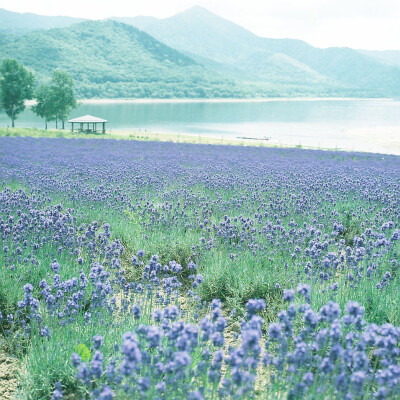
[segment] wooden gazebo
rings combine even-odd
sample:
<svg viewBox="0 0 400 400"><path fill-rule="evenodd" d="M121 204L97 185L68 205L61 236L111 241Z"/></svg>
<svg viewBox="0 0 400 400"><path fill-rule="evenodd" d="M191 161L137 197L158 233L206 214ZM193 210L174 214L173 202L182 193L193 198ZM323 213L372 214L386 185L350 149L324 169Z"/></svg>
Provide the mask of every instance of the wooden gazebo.
<svg viewBox="0 0 400 400"><path fill-rule="evenodd" d="M71 123L71 132L75 132L94 133L100 132L105 133L105 123L109 121L96 117L89 115L84 116L69 120L68 122ZM98 130L97 128L97 124L102 124L102 128Z"/></svg>

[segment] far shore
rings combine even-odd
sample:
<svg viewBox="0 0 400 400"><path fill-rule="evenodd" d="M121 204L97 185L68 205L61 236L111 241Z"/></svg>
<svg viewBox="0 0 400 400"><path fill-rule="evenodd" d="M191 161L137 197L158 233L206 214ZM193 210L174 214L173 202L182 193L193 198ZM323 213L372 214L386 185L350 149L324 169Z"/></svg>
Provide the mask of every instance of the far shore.
<svg viewBox="0 0 400 400"><path fill-rule="evenodd" d="M334 101L357 100L357 101L364 100L393 100L388 98L350 98L328 97L327 98L321 97L271 97L269 98L211 98L207 99L187 98L178 99L180 98L164 99L149 98L115 99L83 99L78 101L84 104L102 104L125 103L257 103L279 101Z"/></svg>
<svg viewBox="0 0 400 400"><path fill-rule="evenodd" d="M258 103L284 101L379 101L392 101L396 99L392 98L367 98L345 97L271 97L267 98L173 98L169 99L155 98L124 98L78 99L78 102L85 104L111 104L134 103L142 104L173 103ZM33 100L29 100L24 103L28 106L34 105L37 101Z"/></svg>

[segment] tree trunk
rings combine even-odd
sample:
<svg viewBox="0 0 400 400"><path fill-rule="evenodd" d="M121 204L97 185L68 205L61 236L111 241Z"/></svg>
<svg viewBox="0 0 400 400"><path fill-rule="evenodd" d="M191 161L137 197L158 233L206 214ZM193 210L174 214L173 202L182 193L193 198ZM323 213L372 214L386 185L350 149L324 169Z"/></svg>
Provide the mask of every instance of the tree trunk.
<svg viewBox="0 0 400 400"><path fill-rule="evenodd" d="M64 131L64 120L62 120L62 128Z"/></svg>
<svg viewBox="0 0 400 400"><path fill-rule="evenodd" d="M45 129L47 130L48 129L47 120L45 120Z"/></svg>
<svg viewBox="0 0 400 400"><path fill-rule="evenodd" d="M12 118L12 128L16 127L15 126L15 120L16 119Z"/></svg>
<svg viewBox="0 0 400 400"><path fill-rule="evenodd" d="M56 129L58 129L58 119L56 116Z"/></svg>

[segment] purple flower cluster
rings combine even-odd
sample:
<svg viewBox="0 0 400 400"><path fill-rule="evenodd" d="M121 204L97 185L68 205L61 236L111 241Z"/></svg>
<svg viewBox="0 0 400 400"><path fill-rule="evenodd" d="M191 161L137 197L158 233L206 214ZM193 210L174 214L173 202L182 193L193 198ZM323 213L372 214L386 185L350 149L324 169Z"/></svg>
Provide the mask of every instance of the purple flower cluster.
<svg viewBox="0 0 400 400"><path fill-rule="evenodd" d="M398 157L364 154L295 150L105 141L0 138L0 279L9 290L0 292L0 324L7 341L18 340L22 343L40 343L42 349L59 348L69 355L82 343L83 353L73 355L77 385L95 399L130 398L250 398L266 391L293 398L395 398L399 392L399 331L400 319L398 311L400 275L400 165ZM41 397L58 399L73 378L56 377L61 382ZM114 240L113 221L129 227L129 233ZM239 308L237 317L227 317L231 304ZM214 299L206 305L201 302L220 296L226 303ZM260 389L257 377L267 375ZM162 252L150 257L154 245ZM16 184L29 189L11 189ZM135 239L128 244L130 233Z"/></svg>
<svg viewBox="0 0 400 400"><path fill-rule="evenodd" d="M364 319L365 308L355 302L348 302L343 316L338 304L330 302L317 312L313 311L308 304L301 305L291 311L279 313L279 322L270 325L263 358L264 365L274 369L281 379L272 380L267 387L268 391L284 390L288 392L290 398L321 396L332 398L354 399L369 398L374 391L377 398L395 398L400 390L400 329L390 324L379 325L366 323ZM303 326L300 330L295 330L294 325L301 322Z"/></svg>

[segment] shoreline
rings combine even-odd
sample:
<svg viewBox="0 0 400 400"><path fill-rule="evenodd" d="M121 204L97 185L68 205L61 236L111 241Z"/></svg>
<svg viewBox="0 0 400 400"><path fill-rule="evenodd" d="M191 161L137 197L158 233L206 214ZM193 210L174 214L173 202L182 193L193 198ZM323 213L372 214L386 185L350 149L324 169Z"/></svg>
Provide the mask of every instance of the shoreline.
<svg viewBox="0 0 400 400"><path fill-rule="evenodd" d="M218 145L231 145L240 146L263 147L299 148L313 150L325 150L379 154L385 155L400 156L400 126L378 126L376 127L355 128L346 130L346 135L354 140L353 145L345 145L334 147L327 145L296 144L285 143L279 140L272 138L265 140L259 138L226 136L216 136L203 134L185 133L180 134L176 133L145 131L115 130L108 133L109 137L115 136L121 138L132 139L132 137L141 138L145 140L170 141L185 143L198 143Z"/></svg>
<svg viewBox="0 0 400 400"><path fill-rule="evenodd" d="M173 98L169 99L155 98L117 98L81 99L77 99L78 103L85 104L122 104L126 103L139 104L156 104L169 103L173 104L196 103L253 103L280 102L317 101L395 101L400 99L394 98L369 98L347 97L269 97L267 98L211 98L207 99L203 98ZM29 100L25 102L25 106L31 106L35 104L36 100Z"/></svg>
<svg viewBox="0 0 400 400"><path fill-rule="evenodd" d="M357 128L348 130L347 134L353 138L354 142L352 146L348 145L341 146L317 145L318 146L303 143L295 144L284 143L273 139L269 140L254 140L254 138L246 138L222 136L218 137L210 135L201 135L186 133L185 134L149 131L125 130L118 130L108 131L105 135L99 134L72 134L67 130L57 130L51 129L47 130L35 128L10 128L0 127L0 137L6 136L19 137L30 137L37 138L44 137L53 138L80 139L108 139L182 143L197 144L243 146L270 148L293 148L313 150L323 150L345 152L354 152L395 156L400 157L400 127L396 126L381 126L372 128Z"/></svg>

